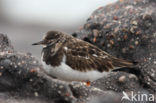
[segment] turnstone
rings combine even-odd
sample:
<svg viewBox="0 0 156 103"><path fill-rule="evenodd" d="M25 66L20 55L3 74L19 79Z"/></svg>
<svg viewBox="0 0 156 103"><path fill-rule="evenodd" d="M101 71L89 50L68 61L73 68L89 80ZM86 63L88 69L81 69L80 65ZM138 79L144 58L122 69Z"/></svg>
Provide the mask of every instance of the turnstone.
<svg viewBox="0 0 156 103"><path fill-rule="evenodd" d="M69 81L78 81L87 82L96 80L105 76L111 71L115 69L124 67L128 67L133 65L133 63L112 56L95 46L89 43L74 37L65 33L56 31L51 31L47 32L42 41L32 44L33 45L43 45L43 47L41 61L46 72L46 73L52 77L55 77L62 80Z"/></svg>

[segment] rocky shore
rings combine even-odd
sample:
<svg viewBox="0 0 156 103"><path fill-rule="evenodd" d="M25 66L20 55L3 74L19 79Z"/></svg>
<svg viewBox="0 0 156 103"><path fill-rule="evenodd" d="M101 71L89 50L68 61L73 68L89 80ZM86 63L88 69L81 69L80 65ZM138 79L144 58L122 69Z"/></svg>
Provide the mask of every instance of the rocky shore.
<svg viewBox="0 0 156 103"><path fill-rule="evenodd" d="M4 34L0 34L0 103L133 103L137 102L124 99L122 102L121 100L123 96L123 90L130 98L132 90L136 94L146 94L149 98L151 93L154 97L155 101L152 101L152 103L156 102L156 51L155 47L156 41L156 4L155 0L121 0L115 3L102 7L93 12L93 13L88 19L85 25L79 30L74 33L73 32L73 36L82 39L95 45L104 50L117 57L126 59L130 61L137 62L136 67L130 70L126 68L124 70L114 71L107 77L102 78L91 83L91 87L88 87L82 83L77 82L69 83L52 78L47 75L43 70L41 63L33 56L29 53L26 54L16 51L11 43L10 39ZM139 102L151 103L148 97L148 101L144 100Z"/></svg>

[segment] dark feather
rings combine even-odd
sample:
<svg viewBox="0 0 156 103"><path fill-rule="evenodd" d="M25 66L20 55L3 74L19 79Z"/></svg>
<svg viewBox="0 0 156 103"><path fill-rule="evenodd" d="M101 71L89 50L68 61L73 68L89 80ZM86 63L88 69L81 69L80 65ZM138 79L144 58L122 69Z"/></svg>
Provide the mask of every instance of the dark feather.
<svg viewBox="0 0 156 103"><path fill-rule="evenodd" d="M107 72L116 68L127 67L132 66L133 64L127 61L120 59L114 57L108 54L102 50L93 45L88 43L84 41L73 38L70 39L72 40L67 41L64 45L64 47L67 47L67 50L64 49L64 52L66 56L66 61L67 65L68 65L74 69L77 70L81 71L85 71L96 70L101 72L105 71Z"/></svg>

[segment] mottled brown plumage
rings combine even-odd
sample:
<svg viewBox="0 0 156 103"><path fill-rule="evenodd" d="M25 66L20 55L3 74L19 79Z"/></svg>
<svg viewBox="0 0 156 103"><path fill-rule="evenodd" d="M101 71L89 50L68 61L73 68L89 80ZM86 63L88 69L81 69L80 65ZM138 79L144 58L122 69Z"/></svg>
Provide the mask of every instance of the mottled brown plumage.
<svg viewBox="0 0 156 103"><path fill-rule="evenodd" d="M113 69L119 68L132 66L133 64L129 62L112 56L95 46L89 43L73 37L72 36L65 33L54 31L49 31L45 36L43 40L43 41L33 44L36 45L40 44L44 45L44 47L42 52L44 52L43 57L43 61L45 61L47 65L50 65L54 67L57 66L59 66L64 56L66 57L66 64L72 68L72 69L80 71L85 72L93 70L96 70L100 72L106 71L107 72Z"/></svg>

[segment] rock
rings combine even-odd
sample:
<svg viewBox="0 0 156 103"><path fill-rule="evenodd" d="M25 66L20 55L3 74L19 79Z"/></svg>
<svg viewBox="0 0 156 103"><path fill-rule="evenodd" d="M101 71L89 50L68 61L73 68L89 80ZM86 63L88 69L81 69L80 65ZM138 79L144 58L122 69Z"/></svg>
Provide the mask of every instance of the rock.
<svg viewBox="0 0 156 103"><path fill-rule="evenodd" d="M91 86L89 87L79 82L69 83L49 77L43 70L43 68L39 61L29 53L25 54L17 52L12 46L10 41L6 35L0 34L0 103L66 103L120 103L125 92L130 98L132 91L136 94L152 94L156 96L156 68L155 70L156 61L155 46L156 38L155 40L156 34L155 22L156 17L155 10L156 4L155 0L121 0L117 2L103 7L101 7L95 11L87 21L87 22L81 30L74 33L73 32L73 36L80 38L95 45L104 50L117 57L126 59L132 61L139 62L136 66L132 68L123 68L120 70L116 70L105 77L99 79L91 83ZM121 102L127 103L131 102L127 100Z"/></svg>
<svg viewBox="0 0 156 103"><path fill-rule="evenodd" d="M13 46L12 46L10 41L7 37L7 36L0 33L0 51L3 52L1 51L13 52ZM4 43L4 41L5 41L5 42ZM2 55L2 54L1 53L1 55Z"/></svg>
<svg viewBox="0 0 156 103"><path fill-rule="evenodd" d="M129 91L137 91L141 89L141 88L143 89L140 85L138 79L135 75L127 73L121 72L114 72L116 73L111 73L108 77L102 78L93 82L92 85L93 86L100 89L104 91L108 90L112 90L116 92Z"/></svg>
<svg viewBox="0 0 156 103"><path fill-rule="evenodd" d="M121 0L117 2L103 7L101 7L95 11L93 13L89 18L86 23L81 30L77 31L73 34L77 35L77 37L93 44L97 46L107 52L119 58L123 58L130 61L138 62L138 65L134 68L139 71L139 74L134 74L139 78L139 82L143 85L142 88L150 89L155 92L156 90L156 67L155 63L156 51L156 18L156 4L155 0ZM96 37L96 41L94 40L95 30L96 28L96 33L98 33L98 36ZM116 77L115 73L112 78L116 79Z"/></svg>

